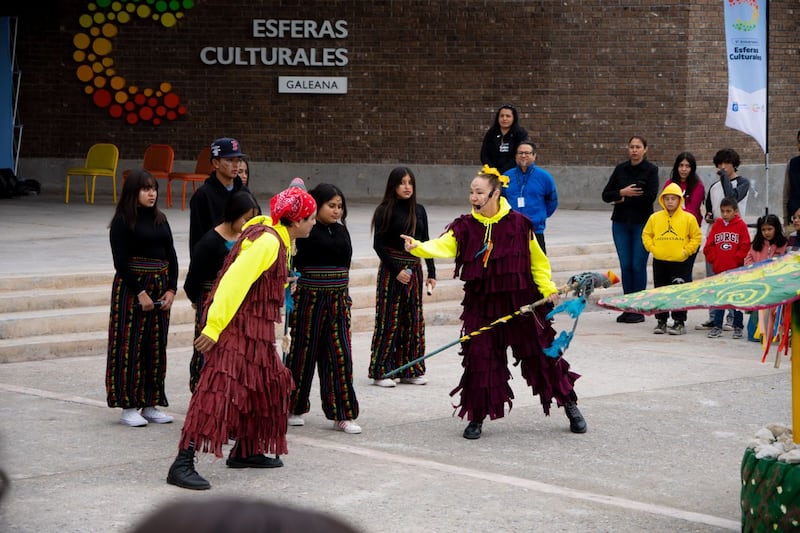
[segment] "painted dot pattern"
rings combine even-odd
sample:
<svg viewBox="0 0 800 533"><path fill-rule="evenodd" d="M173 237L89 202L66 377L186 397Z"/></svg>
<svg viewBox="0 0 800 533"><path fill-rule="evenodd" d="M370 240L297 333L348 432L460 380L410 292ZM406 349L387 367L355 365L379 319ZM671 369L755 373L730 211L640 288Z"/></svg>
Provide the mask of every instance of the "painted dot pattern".
<svg viewBox="0 0 800 533"><path fill-rule="evenodd" d="M116 70L113 55L114 38L118 35L120 26L139 20L150 20L165 28L174 27L187 11L195 6L195 0L99 0L87 4L86 13L79 16L78 23L81 29L73 36L73 59L78 65L75 70L76 77L83 85L83 90L97 107L106 110L111 117L122 120L131 125L145 123L157 126L166 121L174 121L186 114L186 108L170 82L160 82L156 88L137 86Z"/></svg>
<svg viewBox="0 0 800 533"><path fill-rule="evenodd" d="M743 31L753 31L757 26L759 18L759 9L758 0L728 0L728 4L732 7L735 7L739 5L749 5L752 9L752 16L750 20L745 21L738 19L734 22L733 26L736 30Z"/></svg>

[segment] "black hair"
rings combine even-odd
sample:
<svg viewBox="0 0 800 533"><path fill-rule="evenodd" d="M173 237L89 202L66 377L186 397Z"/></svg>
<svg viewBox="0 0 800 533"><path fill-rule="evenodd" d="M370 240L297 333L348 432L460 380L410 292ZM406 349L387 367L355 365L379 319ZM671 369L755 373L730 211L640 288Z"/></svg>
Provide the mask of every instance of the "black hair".
<svg viewBox="0 0 800 533"><path fill-rule="evenodd" d="M751 245L752 248L757 251L761 251L765 243L767 243L761 232L762 226L766 225L771 226L775 229L774 239L768 243L779 247L786 245L788 241L784 234L780 220L777 216L771 213L757 219L757 229Z"/></svg>
<svg viewBox="0 0 800 533"><path fill-rule="evenodd" d="M726 197L720 201L720 208L725 207L731 207L736 211L738 212L739 208L738 207L738 203L734 198Z"/></svg>
<svg viewBox="0 0 800 533"><path fill-rule="evenodd" d="M340 222L345 225L347 210L345 197L341 190L335 185L327 183L320 183L308 192L314 199L318 207L322 205L338 195L341 199L342 205L342 213L340 218Z"/></svg>
<svg viewBox="0 0 800 533"><path fill-rule="evenodd" d="M387 180L385 192L381 202L374 212L371 224L371 231L379 233L383 232L388 229L391 216L398 203L396 192L397 187L401 184L404 177L408 175L410 179L413 191L408 203L408 226L405 231L410 235L414 235L416 231L416 190L417 192L415 177L410 168L406 167L396 167L391 171Z"/></svg>
<svg viewBox="0 0 800 533"><path fill-rule="evenodd" d="M680 183L679 165L684 159L690 164L690 172L687 178L687 184L685 190L687 195L691 193L700 181L700 179L696 173L697 167L696 157L691 152L685 151L678 154L675 160L670 176L671 181L674 183Z"/></svg>
<svg viewBox="0 0 800 533"><path fill-rule="evenodd" d="M720 150L715 154L713 159L713 163L716 168L718 166L722 163L728 163L732 165L735 171L737 170L741 163L740 156L734 149L730 148L727 148Z"/></svg>
<svg viewBox="0 0 800 533"><path fill-rule="evenodd" d="M508 109L512 112L513 120L511 125L509 129L509 133L517 130L520 128L519 121L519 117L517 109L511 104L503 104L496 110L493 123L490 129L490 132L496 133L500 134L501 130L499 123L499 116L500 112L504 109Z"/></svg>
<svg viewBox="0 0 800 533"><path fill-rule="evenodd" d="M166 531L174 533L214 533L222 531L233 533L299 532L310 533L359 533L358 529L334 515L315 510L289 506L284 504L237 497L225 496L195 501L191 500L177 501L166 503L140 520L130 532L135 533L160 533Z"/></svg>
<svg viewBox="0 0 800 533"><path fill-rule="evenodd" d="M135 228L139 206L139 194L141 190L148 190L153 189L158 192L158 182L154 176L144 169L137 169L130 172L128 176L124 178L122 189L115 211L112 221L118 218L122 218L131 230ZM157 198L154 208L155 217L154 220L156 226L166 222L166 216L157 208Z"/></svg>
<svg viewBox="0 0 800 533"><path fill-rule="evenodd" d="M234 222L251 210L255 208L260 216L261 212L257 202L251 193L245 190L240 190L231 194L227 199L224 210L223 217L223 222Z"/></svg>
<svg viewBox="0 0 800 533"><path fill-rule="evenodd" d="M629 139L627 144L629 145L634 139L637 139L642 142L644 148L647 148L648 146L647 140L644 137L640 135L632 135Z"/></svg>
<svg viewBox="0 0 800 533"><path fill-rule="evenodd" d="M528 145L531 147L533 154L537 154L537 147L535 143L535 142L528 138L523 140L519 142L517 146L517 151L521 145Z"/></svg>

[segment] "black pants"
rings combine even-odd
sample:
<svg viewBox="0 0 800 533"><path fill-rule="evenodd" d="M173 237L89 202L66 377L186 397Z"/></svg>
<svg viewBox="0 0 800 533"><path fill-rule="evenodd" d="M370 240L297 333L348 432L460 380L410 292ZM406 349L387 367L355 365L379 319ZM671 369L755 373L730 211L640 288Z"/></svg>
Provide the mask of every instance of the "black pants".
<svg viewBox="0 0 800 533"><path fill-rule="evenodd" d="M654 287L659 287L677 283L686 282L689 278L690 263L688 259L681 262L676 262L659 260L654 258L652 263ZM685 322L687 317L687 312L684 310L680 311L672 311L671 314L672 319L677 322ZM662 312L654 314L658 321L666 321L670 316L670 312Z"/></svg>

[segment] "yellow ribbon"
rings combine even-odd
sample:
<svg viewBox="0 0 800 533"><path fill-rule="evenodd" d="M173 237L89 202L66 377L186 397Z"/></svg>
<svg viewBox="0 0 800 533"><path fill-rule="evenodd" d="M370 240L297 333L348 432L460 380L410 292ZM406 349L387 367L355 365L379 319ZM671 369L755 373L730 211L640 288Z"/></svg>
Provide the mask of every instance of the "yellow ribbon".
<svg viewBox="0 0 800 533"><path fill-rule="evenodd" d="M497 169L489 166L485 164L481 170L481 174L484 174L496 176L500 182L503 188L507 188L510 180L508 176L504 175L501 175Z"/></svg>

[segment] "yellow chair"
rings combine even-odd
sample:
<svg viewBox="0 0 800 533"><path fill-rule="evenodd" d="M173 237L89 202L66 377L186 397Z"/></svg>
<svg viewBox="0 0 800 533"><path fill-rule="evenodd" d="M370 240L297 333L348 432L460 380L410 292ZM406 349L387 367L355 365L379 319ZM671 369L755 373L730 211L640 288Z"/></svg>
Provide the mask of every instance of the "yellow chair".
<svg viewBox="0 0 800 533"><path fill-rule="evenodd" d="M92 145L87 154L84 167L68 168L66 178L66 188L65 203L69 204L70 184L70 180L71 176L84 176L84 191L86 203L94 203L96 180L98 176L110 177L112 181L113 200L116 205L117 200L116 187L116 174L119 156L119 151L116 145L108 143L100 143ZM92 177L91 194L91 201L88 190L88 177Z"/></svg>

